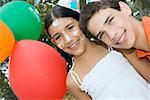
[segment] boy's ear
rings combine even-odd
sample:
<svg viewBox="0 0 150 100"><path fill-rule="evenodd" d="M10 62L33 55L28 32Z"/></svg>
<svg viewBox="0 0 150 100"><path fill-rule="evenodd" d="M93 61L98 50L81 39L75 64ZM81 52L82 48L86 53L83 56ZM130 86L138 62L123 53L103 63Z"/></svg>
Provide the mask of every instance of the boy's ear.
<svg viewBox="0 0 150 100"><path fill-rule="evenodd" d="M119 1L119 4L121 12L122 12L126 14L131 15L132 13L132 12L129 6L125 3L121 1Z"/></svg>

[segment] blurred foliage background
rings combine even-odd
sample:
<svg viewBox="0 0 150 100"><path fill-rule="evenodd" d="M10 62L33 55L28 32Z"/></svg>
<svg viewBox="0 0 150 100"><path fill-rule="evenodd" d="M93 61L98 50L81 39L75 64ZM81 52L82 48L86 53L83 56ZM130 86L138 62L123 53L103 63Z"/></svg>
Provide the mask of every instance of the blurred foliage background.
<svg viewBox="0 0 150 100"><path fill-rule="evenodd" d="M8 66L9 56L4 62L0 64L0 100L17 100L17 98L14 94L9 85L8 74ZM126 0L126 1L129 5L131 8L133 12L133 17L134 15L137 19L141 20L141 17L145 15L150 16L150 0ZM52 8L58 1L59 0L23 0L21 1L25 1L33 5L37 8L40 13L40 14L43 19L44 22L44 17L46 14L47 10ZM43 26L43 30L39 39L39 41L41 41L51 45L50 40L44 29L44 28ZM0 7L9 2L14 1L16 0L0 0ZM86 0L80 0L81 5L81 9L84 3L85 5ZM71 98L72 97L66 99L72 100Z"/></svg>

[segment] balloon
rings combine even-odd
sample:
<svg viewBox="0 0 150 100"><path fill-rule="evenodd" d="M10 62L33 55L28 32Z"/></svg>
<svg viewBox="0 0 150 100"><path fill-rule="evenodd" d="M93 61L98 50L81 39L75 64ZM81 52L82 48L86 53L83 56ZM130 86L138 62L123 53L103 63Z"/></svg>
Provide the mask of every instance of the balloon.
<svg viewBox="0 0 150 100"><path fill-rule="evenodd" d="M42 31L42 20L40 16L38 11L37 10L34 6L24 1L13 1L8 3L7 3L0 8L0 19L4 21L6 24L11 30L14 34L16 40L28 39L32 39L35 40L39 38L40 34Z"/></svg>
<svg viewBox="0 0 150 100"><path fill-rule="evenodd" d="M18 98L24 100L45 100L62 99L66 92L65 78L66 78L67 73L66 68L66 64L65 60L61 56L55 49L48 45L44 43L38 41L32 40L22 40L18 42L17 42L13 50L10 61L9 72L9 78L12 89Z"/></svg>
<svg viewBox="0 0 150 100"><path fill-rule="evenodd" d="M13 34L9 28L4 24L6 23L3 23L0 19L0 63L2 63L10 54L11 53L15 43L15 39Z"/></svg>

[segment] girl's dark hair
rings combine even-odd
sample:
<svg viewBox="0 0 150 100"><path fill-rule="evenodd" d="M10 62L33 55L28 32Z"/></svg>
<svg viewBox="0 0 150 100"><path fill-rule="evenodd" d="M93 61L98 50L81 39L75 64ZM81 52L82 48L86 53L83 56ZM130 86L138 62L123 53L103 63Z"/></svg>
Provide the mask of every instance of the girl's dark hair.
<svg viewBox="0 0 150 100"><path fill-rule="evenodd" d="M49 10L45 18L45 28L48 33L48 28L56 18L69 17L71 17L77 20L78 22L79 20L80 14L77 12L68 8L57 5L56 6Z"/></svg>
<svg viewBox="0 0 150 100"><path fill-rule="evenodd" d="M55 6L51 9L50 9L45 17L45 28L48 34L48 29L49 27L56 18L71 17L77 20L78 22L79 20L80 14L77 12L68 8L57 5ZM68 64L67 71L68 69L68 72L71 67L69 66L72 66L72 56L62 50L56 46L57 51L61 53L61 54L65 59L68 63ZM50 34L49 36L51 37Z"/></svg>

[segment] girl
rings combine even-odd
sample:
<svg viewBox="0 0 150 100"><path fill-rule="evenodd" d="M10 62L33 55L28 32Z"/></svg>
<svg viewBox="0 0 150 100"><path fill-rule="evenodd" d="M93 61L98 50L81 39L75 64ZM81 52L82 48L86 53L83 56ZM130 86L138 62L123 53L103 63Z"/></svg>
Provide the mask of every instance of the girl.
<svg viewBox="0 0 150 100"><path fill-rule="evenodd" d="M77 99L84 100L88 100L92 99L96 100L115 99L121 100L119 99L126 99L124 100L133 99L148 100L149 98L149 89L148 87L149 85L133 67L123 56L122 54L114 50L110 47L108 47L109 49L108 50L102 46L98 45L93 42L89 41L82 32L79 27L79 13L76 12L70 9L60 6L57 5L51 9L46 16L45 21L45 27L50 36L53 43L59 48L69 54L73 56L73 65L67 76L66 82L68 89Z"/></svg>

